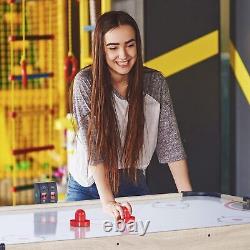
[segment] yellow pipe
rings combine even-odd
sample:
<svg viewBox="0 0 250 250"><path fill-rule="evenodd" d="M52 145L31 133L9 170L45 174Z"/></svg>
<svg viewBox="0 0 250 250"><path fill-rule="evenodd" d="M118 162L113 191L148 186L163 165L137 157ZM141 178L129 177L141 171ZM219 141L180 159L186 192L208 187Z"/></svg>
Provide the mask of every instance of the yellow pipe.
<svg viewBox="0 0 250 250"><path fill-rule="evenodd" d="M12 118L11 121L11 146L13 150L16 146L16 144L15 139L16 141L15 131L16 127L15 126L15 119ZM13 80L11 82L11 111L14 112L15 110L15 84ZM13 169L12 176L12 186L16 186L16 163L15 158L12 154L12 165ZM10 43L10 47L11 53L10 52L11 60L11 74L13 74L14 58L14 50L13 43ZM14 33L13 16L14 7L13 9L13 4L12 2L10 7L11 9L11 21L12 19L11 26L11 35L15 34ZM15 206L16 204L16 193L14 192L12 192L12 205Z"/></svg>
<svg viewBox="0 0 250 250"><path fill-rule="evenodd" d="M58 55L57 59L58 63L57 68L57 78L54 79L56 83L60 83L58 84L57 93L58 94L56 101L58 102L59 108L59 119L62 118L66 117L66 103L65 101L67 97L68 99L68 88L66 85L66 83L64 75L64 62L67 55L67 45L66 47L67 42L66 25L67 20L66 15L67 11L66 4L66 0L57 0L57 21L58 25L57 32L57 37L56 41L57 47L57 55ZM58 147L57 149L62 160L62 164L66 162L66 152L64 148L62 146L64 142L64 135L62 130L60 134L57 138L58 143Z"/></svg>
<svg viewBox="0 0 250 250"><path fill-rule="evenodd" d="M239 53L234 45L232 41L231 40L229 45L230 49L230 64L233 70L234 74L241 89L249 105L250 105L250 78L249 73L246 66L245 66L243 61Z"/></svg>
<svg viewBox="0 0 250 250"><path fill-rule="evenodd" d="M58 31L57 29L58 34L57 43L58 47L57 51L58 59L58 80L59 104L59 116L61 117L65 117L66 113L66 108L65 101L67 97L66 96L66 90L64 74L64 61L67 53L66 42L66 1L64 0L57 0L57 7L58 5L57 13Z"/></svg>
<svg viewBox="0 0 250 250"><path fill-rule="evenodd" d="M89 25L89 21L88 23L89 17L89 13L88 11L89 7L88 0L81 0L80 3L79 7L80 15L80 56L80 66L81 68L86 67L89 63L89 58L91 57L90 53L89 42L90 36L89 32L85 31L84 28L85 26ZM87 61L86 58L88 58L88 59Z"/></svg>
<svg viewBox="0 0 250 250"><path fill-rule="evenodd" d="M12 160L11 147L9 143L7 130L5 116L4 108L1 105L0 108L0 141L5 143L4 147L1 148L0 155L0 172L3 170L5 165L9 165L12 164ZM0 177L1 179L1 175Z"/></svg>
<svg viewBox="0 0 250 250"><path fill-rule="evenodd" d="M49 87L48 85L49 99L49 112L50 110L48 121L48 125L47 123L48 129L48 144L53 144L53 134L52 127L53 121L52 112L51 114L53 107L53 95L54 91L53 84L53 79L51 79L48 81ZM49 67L49 71L53 71L53 66L52 62L53 52L52 46L54 43L54 41L49 41L49 54L50 56L48 60L49 60L48 67ZM52 4L54 3L49 3L48 12L48 16L49 26L48 24L49 33L51 34L53 33L52 26ZM52 179L52 163L50 159L46 154L49 164L49 178Z"/></svg>
<svg viewBox="0 0 250 250"><path fill-rule="evenodd" d="M102 0L101 3L101 14L102 14L111 10L111 0Z"/></svg>

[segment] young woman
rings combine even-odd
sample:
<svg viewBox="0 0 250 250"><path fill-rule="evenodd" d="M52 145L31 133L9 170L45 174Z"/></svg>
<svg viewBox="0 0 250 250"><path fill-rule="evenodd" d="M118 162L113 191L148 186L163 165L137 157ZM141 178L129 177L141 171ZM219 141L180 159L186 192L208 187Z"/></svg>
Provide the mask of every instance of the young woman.
<svg viewBox="0 0 250 250"><path fill-rule="evenodd" d="M145 195L150 193L145 180L145 170L149 164L155 149L160 163L168 163L177 187L178 191L190 191L191 189L185 153L181 141L166 80L160 72L143 67L140 36L138 27L134 19L126 13L121 11L112 11L102 15L97 22L94 34L93 49L93 64L89 67L83 69L76 75L73 86L72 99L73 115L77 122L77 132L75 146L75 153L69 168L69 176L67 196L68 201L100 198L105 211L117 218L123 218L123 211L121 205L126 206L132 213L130 203L121 204L115 201L115 197L124 196Z"/></svg>

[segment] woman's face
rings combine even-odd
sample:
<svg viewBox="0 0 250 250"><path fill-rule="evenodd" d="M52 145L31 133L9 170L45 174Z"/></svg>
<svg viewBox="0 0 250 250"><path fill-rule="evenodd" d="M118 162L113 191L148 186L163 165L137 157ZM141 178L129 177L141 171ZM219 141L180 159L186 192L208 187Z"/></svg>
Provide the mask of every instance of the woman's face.
<svg viewBox="0 0 250 250"><path fill-rule="evenodd" d="M131 26L127 25L121 25L109 31L104 35L104 44L106 61L110 70L111 75L114 79L118 79L125 76L129 73L136 61L137 56L137 52L135 36L135 31Z"/></svg>

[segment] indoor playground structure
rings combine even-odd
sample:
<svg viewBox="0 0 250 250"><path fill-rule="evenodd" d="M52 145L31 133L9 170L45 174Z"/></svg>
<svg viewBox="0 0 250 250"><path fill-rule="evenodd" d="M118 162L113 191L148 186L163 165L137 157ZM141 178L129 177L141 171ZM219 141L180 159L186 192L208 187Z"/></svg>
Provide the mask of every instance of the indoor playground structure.
<svg viewBox="0 0 250 250"><path fill-rule="evenodd" d="M67 131L72 127L71 122L66 119L68 111L68 91L71 83L80 66L87 66L91 61L90 51L91 33L94 27L97 14L110 9L110 1L64 0L1 0L0 5L1 30L0 35L0 138L1 145L0 150L0 205L28 204L33 202L33 189L34 183L50 180L56 180L59 187L65 182L67 167L67 155L75 152L67 152ZM79 58L74 55L72 42L74 35L72 31L73 25L72 21L75 11L79 12L78 29L74 31L78 36L82 45ZM59 199L63 199L64 193L59 191Z"/></svg>

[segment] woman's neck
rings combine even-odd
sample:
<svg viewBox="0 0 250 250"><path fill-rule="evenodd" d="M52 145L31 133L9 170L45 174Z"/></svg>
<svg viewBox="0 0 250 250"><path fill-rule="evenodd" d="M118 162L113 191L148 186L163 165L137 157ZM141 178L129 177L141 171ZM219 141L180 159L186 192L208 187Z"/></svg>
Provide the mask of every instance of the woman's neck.
<svg viewBox="0 0 250 250"><path fill-rule="evenodd" d="M126 97L127 93L128 81L128 77L126 76L124 77L112 77L112 85L113 87L121 96Z"/></svg>

